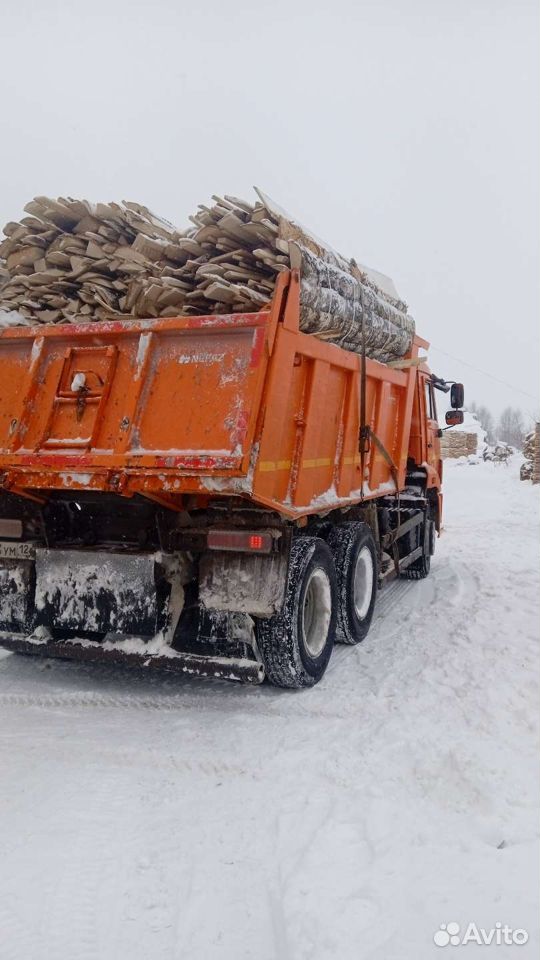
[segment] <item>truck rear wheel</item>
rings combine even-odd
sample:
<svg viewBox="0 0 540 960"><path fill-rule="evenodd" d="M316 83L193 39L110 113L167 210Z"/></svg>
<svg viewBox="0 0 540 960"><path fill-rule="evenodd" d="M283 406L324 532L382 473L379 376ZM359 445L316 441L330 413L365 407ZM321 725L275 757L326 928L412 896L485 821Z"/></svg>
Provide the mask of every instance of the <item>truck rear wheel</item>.
<svg viewBox="0 0 540 960"><path fill-rule="evenodd" d="M284 604L281 612L268 619L259 619L257 629L257 637L267 677L270 682L280 687L297 688L315 685L322 677L329 662L335 638L336 610L336 574L331 551L324 541L315 537L300 537L292 542Z"/></svg>
<svg viewBox="0 0 540 960"><path fill-rule="evenodd" d="M377 555L375 543L371 530L367 524L360 522L345 522L334 527L328 538L328 544L333 553L336 570L338 593L336 631L336 641L352 645L362 642L369 630L376 600L378 579L377 574Z"/></svg>

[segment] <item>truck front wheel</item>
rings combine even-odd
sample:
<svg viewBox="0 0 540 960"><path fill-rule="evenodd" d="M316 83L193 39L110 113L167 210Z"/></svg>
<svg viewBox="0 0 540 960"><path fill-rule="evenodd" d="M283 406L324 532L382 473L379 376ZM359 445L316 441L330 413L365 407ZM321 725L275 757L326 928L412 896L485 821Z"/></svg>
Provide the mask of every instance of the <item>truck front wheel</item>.
<svg viewBox="0 0 540 960"><path fill-rule="evenodd" d="M281 687L298 688L315 685L323 676L329 661L335 638L336 610L336 574L331 551L324 541L315 537L300 537L292 542L284 604L281 612L268 619L259 619L257 629L257 637L267 678L272 683Z"/></svg>
<svg viewBox="0 0 540 960"><path fill-rule="evenodd" d="M334 527L327 540L333 554L336 570L338 593L336 638L338 642L354 645L363 640L369 631L375 604L378 585L377 552L374 538L369 526L362 522L344 522Z"/></svg>

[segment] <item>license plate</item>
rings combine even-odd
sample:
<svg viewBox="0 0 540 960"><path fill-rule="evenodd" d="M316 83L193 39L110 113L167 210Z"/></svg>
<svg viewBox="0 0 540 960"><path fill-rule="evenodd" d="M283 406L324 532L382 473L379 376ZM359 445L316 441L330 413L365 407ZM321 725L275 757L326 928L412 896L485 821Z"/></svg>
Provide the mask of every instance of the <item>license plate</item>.
<svg viewBox="0 0 540 960"><path fill-rule="evenodd" d="M0 559L27 560L31 560L35 559L35 552L36 544L27 542L16 542L0 541Z"/></svg>

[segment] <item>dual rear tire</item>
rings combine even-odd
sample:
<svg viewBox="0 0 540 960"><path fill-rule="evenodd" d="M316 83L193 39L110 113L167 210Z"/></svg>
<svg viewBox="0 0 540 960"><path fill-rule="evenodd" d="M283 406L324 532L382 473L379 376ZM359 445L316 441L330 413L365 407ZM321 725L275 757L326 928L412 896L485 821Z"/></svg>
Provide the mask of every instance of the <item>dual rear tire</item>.
<svg viewBox="0 0 540 960"><path fill-rule="evenodd" d="M328 543L333 553L338 582L338 595L336 633L336 641L353 646L363 640L369 631L376 599L378 578L378 568L377 553L374 538L368 525L360 522L347 522L334 527L329 536Z"/></svg>
<svg viewBox="0 0 540 960"><path fill-rule="evenodd" d="M324 540L314 537L300 537L292 542L284 603L281 612L268 619L258 620L257 638L267 678L271 683L283 687L297 688L311 686L320 680L326 670L335 638L337 589L336 572L331 552Z"/></svg>
<svg viewBox="0 0 540 960"><path fill-rule="evenodd" d="M356 644L366 636L371 622L377 592L377 557L375 543L370 529L366 524L352 522L341 524L333 528L326 542L318 537L300 537L292 542L284 604L280 613L268 619L258 621L257 637L268 680L278 686L296 688L312 686L320 680L326 670L335 641Z"/></svg>

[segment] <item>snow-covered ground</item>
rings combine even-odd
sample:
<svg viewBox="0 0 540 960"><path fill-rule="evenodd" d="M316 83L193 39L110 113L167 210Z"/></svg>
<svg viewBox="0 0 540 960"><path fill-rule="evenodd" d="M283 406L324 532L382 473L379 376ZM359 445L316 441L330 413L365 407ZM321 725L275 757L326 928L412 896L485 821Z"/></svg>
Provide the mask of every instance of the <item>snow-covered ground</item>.
<svg viewBox="0 0 540 960"><path fill-rule="evenodd" d="M487 930L497 922L529 930L526 946L482 946L481 956L537 958L537 733L539 616L538 489L518 481L518 459L509 466L446 464L444 528L429 580L398 583L380 595L377 617L366 641L359 648L336 648L326 679L317 687L302 693L136 675L127 671L6 656L0 662L0 951L1 960L334 960L423 960L441 954L432 937L442 923L474 921ZM456 949L456 955L477 949L474 943Z"/></svg>

